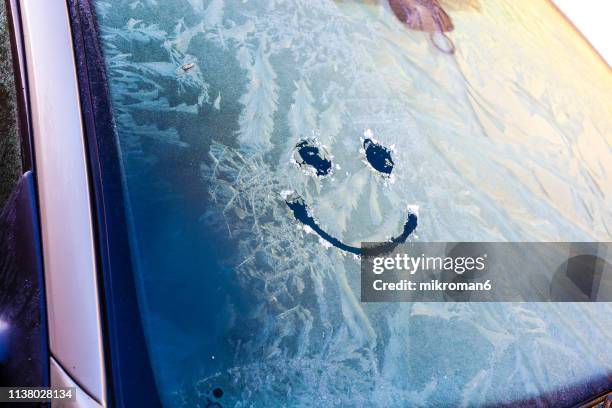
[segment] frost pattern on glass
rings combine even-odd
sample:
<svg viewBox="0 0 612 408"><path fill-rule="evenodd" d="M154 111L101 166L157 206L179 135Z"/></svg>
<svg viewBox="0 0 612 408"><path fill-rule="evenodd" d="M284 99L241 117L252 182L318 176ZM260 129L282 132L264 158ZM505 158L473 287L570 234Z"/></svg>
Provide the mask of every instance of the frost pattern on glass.
<svg viewBox="0 0 612 408"><path fill-rule="evenodd" d="M473 406L529 399L543 394L558 402L558 394L607 376L612 368L611 304L360 304L358 261L323 242L294 220L283 201L283 192L294 191L306 200L323 229L348 245L385 240L401 231L408 205L420 207L416 239L424 241L484 241L609 240L612 223L610 150L612 81L607 71L546 2L498 0L475 8L449 8L456 30L449 34L457 48L453 56L439 52L425 33L407 30L384 2L313 0L186 1L97 1L112 96L132 210L136 263L140 269L140 297L154 366L168 406L191 406L213 387L223 387L225 402L232 406L335 405L364 406ZM195 315L186 328L163 320L167 297L177 296L159 289L173 274L155 263L188 242L203 250L220 241L230 249L215 260L239 289L226 289L224 303L216 306L228 317L200 338L189 333L199 322ZM333 153L333 174L322 179L305 176L291 161L296 142L313 137ZM360 157L361 138L369 128L383 146L393 146L393 184L369 168ZM150 213L203 224L212 236L162 234L171 223ZM183 370L179 361L200 361L196 370ZM211 272L193 268L194 282ZM177 333L161 335L169 327Z"/></svg>

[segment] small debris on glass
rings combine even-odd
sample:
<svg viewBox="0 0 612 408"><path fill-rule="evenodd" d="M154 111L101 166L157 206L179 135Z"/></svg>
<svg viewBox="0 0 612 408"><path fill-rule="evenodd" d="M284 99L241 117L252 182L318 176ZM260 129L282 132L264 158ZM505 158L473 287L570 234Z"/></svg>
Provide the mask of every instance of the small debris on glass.
<svg viewBox="0 0 612 408"><path fill-rule="evenodd" d="M195 65L195 63L191 62L193 63L187 63L181 66L182 70L186 72L193 68Z"/></svg>

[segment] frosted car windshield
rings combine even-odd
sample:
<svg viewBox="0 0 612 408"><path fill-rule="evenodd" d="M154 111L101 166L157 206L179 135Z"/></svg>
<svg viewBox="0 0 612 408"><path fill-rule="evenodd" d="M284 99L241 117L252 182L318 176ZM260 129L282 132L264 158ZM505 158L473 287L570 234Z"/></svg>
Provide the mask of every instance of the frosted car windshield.
<svg viewBox="0 0 612 408"><path fill-rule="evenodd" d="M359 302L359 263L354 250L363 241L609 241L612 228L611 197L612 76L609 69L548 1L507 0L373 1L339 0L224 0L112 1L95 1L121 155L141 313L157 383L166 406L192 406L203 401L231 406L478 406L522 403L571 405L594 390L609 386L612 364L612 306L608 304L491 303L487 304L367 304Z"/></svg>

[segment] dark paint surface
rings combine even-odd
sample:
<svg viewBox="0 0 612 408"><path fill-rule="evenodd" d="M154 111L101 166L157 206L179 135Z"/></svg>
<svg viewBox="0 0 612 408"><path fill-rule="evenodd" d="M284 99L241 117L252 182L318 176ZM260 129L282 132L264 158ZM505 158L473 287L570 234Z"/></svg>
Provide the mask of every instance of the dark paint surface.
<svg viewBox="0 0 612 408"><path fill-rule="evenodd" d="M32 174L29 172L22 176L0 215L0 386L45 386L49 385L46 317L40 239L38 227L37 209Z"/></svg>

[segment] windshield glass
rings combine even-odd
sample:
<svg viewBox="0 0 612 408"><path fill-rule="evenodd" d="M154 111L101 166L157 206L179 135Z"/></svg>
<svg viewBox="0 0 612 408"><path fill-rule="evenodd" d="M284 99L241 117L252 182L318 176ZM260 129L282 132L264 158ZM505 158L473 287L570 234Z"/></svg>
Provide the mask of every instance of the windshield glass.
<svg viewBox="0 0 612 408"><path fill-rule="evenodd" d="M485 406L540 398L543 404L573 405L575 396L611 384L612 361L612 304L478 303L360 303L359 262L352 254L362 241L383 241L391 237L422 241L610 241L612 228L612 76L609 68L548 1L514 0L397 0L96 1L96 6L120 146L142 318L158 386L167 406L194 406L206 399L233 406ZM406 214L419 208L416 232Z"/></svg>

